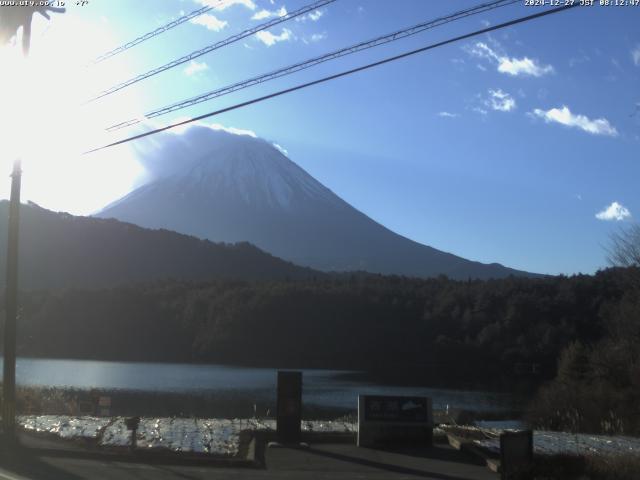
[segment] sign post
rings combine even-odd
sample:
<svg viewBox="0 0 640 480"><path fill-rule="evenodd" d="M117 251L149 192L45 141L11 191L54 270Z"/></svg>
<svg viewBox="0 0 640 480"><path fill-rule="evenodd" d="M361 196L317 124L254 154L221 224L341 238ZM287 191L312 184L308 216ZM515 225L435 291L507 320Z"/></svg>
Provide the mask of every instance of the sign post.
<svg viewBox="0 0 640 480"><path fill-rule="evenodd" d="M523 479L521 480L532 478L531 471L533 463L533 432L530 430L515 432L506 432L500 435L501 477L504 480Z"/></svg>
<svg viewBox="0 0 640 480"><path fill-rule="evenodd" d="M15 382L16 338L18 303L18 245L21 175L21 159L16 159L14 163L11 183L10 206L7 251L7 279L5 297L4 349L3 384L2 423L5 439L10 442L15 441ZM22 28L22 41L23 53L26 58L29 54L31 38L31 25L33 16L36 12L49 20L49 12L63 13L66 9L51 6L48 2L40 2L44 5L15 5L5 6L0 9L0 47L13 37L17 36L19 29Z"/></svg>
<svg viewBox="0 0 640 480"><path fill-rule="evenodd" d="M8 234L5 302L4 345L3 380L3 393L2 414L3 428L7 441L15 438L15 390L16 332L18 305L18 242L21 182L21 160L16 160L13 167L10 201Z"/></svg>
<svg viewBox="0 0 640 480"><path fill-rule="evenodd" d="M284 444L299 443L301 438L302 391L302 372L298 371L278 371L277 390L277 433L278 441Z"/></svg>

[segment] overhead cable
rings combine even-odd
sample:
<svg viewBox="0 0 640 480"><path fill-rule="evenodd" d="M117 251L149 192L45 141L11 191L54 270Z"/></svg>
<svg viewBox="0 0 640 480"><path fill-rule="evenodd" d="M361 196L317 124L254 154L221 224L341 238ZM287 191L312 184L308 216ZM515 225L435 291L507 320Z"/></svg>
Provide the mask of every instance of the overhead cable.
<svg viewBox="0 0 640 480"><path fill-rule="evenodd" d="M532 20L564 11L580 6L578 3L574 3L539 12L465 34L432 44L413 50L358 67L288 88L198 116L126 138L86 151L84 154L93 153L104 149L123 144L197 121L248 106L313 86L376 67L420 53L473 37Z"/></svg>
<svg viewBox="0 0 640 480"><path fill-rule="evenodd" d="M250 36L296 17L298 17L327 5L337 0L318 0L314 2L294 11L285 14L231 36L225 39L190 53L184 56L113 86L99 93L94 97L86 102L89 103L114 93L136 83L185 63Z"/></svg>
<svg viewBox="0 0 640 480"><path fill-rule="evenodd" d="M428 21L365 41L316 57L302 61L292 65L195 96L146 113L141 117L128 120L108 127L107 131L114 131L137 124L147 119L153 118L186 108L262 83L301 71L325 62L329 61L392 42L471 16L520 2L520 0L499 0L483 4Z"/></svg>
<svg viewBox="0 0 640 480"><path fill-rule="evenodd" d="M95 58L91 63L96 64L123 52L143 42L161 34L181 24L191 20L208 12L214 8L213 6L206 6L193 11L174 20L143 35L101 55ZM223 4L225 0L219 0L218 4Z"/></svg>

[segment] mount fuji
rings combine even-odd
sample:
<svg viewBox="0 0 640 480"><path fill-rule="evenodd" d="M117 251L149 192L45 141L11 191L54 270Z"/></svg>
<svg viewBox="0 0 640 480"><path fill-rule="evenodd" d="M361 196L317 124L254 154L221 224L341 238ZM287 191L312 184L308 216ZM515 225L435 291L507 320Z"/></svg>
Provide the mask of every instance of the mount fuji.
<svg viewBox="0 0 640 480"><path fill-rule="evenodd" d="M456 279L479 278L499 278L511 275L532 275L496 264L483 264L446 253L396 234L370 218L347 203L293 162L278 148L265 140L241 132L198 125L191 127L179 134L150 137L139 145L139 158L149 175L145 184L101 210L96 216L116 219L149 228L171 230L218 242L249 242L274 255L300 265L326 271L366 271L376 273L426 277L443 274Z"/></svg>

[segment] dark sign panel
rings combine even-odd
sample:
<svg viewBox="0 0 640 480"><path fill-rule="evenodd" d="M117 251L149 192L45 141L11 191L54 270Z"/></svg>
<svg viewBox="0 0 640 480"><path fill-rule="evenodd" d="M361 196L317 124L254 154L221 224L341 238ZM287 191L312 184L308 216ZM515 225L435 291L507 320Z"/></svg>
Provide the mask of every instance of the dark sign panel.
<svg viewBox="0 0 640 480"><path fill-rule="evenodd" d="M364 417L365 421L413 422L419 422L423 423L429 421L429 408L427 398L423 397L374 396L366 396L364 400Z"/></svg>
<svg viewBox="0 0 640 480"><path fill-rule="evenodd" d="M296 371L278 371L277 401L277 435L280 442L287 443L294 443L300 441L301 427L302 401L302 372Z"/></svg>
<svg viewBox="0 0 640 480"><path fill-rule="evenodd" d="M531 474L531 470L533 462L533 432L529 430L517 432L506 432L500 435L501 467L501 476L502 480L533 478Z"/></svg>

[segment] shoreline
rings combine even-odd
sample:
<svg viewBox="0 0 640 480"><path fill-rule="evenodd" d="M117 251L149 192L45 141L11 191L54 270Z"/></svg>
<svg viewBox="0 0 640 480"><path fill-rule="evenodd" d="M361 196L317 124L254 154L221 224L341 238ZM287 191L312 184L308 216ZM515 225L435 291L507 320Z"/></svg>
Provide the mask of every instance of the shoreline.
<svg viewBox="0 0 640 480"><path fill-rule="evenodd" d="M265 418L274 417L276 410L275 400L258 400L249 397L246 393L210 391L206 392L151 392L136 390L114 389L87 389L48 387L29 387L19 386L17 393L17 413L23 415L97 415L102 411L107 416L145 416L191 418ZM458 421L515 419L522 417L523 409L473 410L453 407L449 409L434 407L434 416L441 421L452 418ZM352 418L357 419L357 404L350 408L319 405L303 401L302 418L306 420L330 420ZM108 405L100 406L100 397L108 397Z"/></svg>
<svg viewBox="0 0 640 480"><path fill-rule="evenodd" d="M223 361L213 362L198 361L156 360L139 360L92 358L19 356L16 361L59 362L91 362L107 364L217 368L266 371L293 370L320 374L324 372L339 380L357 381L363 381L382 386L393 386L412 387L492 393L498 394L507 393L528 394L534 391L546 381L542 378L522 377L521 381L515 382L511 379L495 377L492 381L474 379L471 373L467 379L452 379L446 372L435 371L429 366L397 364L382 368L349 367L336 365L319 367L315 366L285 366L276 364L256 365L249 362L245 363L240 362L228 363ZM40 385L24 385L29 386L40 387ZM0 355L0 366L3 360Z"/></svg>

